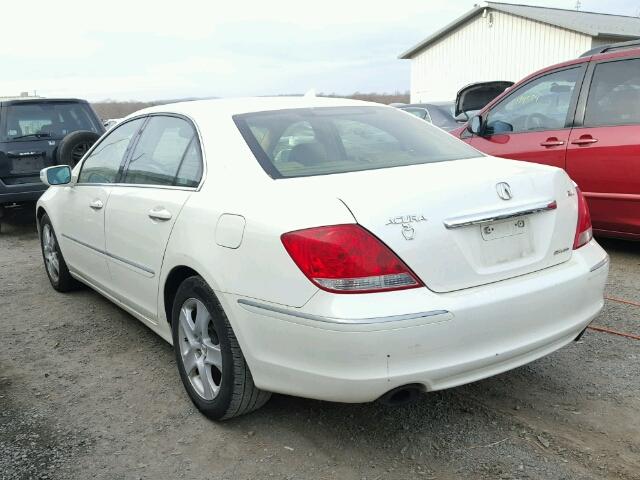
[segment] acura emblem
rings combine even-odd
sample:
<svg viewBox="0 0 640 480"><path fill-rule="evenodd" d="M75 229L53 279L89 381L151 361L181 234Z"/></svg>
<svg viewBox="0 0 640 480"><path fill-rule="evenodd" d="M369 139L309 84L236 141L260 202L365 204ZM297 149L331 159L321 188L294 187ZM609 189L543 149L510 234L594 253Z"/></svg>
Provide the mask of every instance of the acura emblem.
<svg viewBox="0 0 640 480"><path fill-rule="evenodd" d="M507 201L513 198L513 196L510 185L505 182L501 182L496 184L496 190L499 197L503 200Z"/></svg>
<svg viewBox="0 0 640 480"><path fill-rule="evenodd" d="M402 233L406 241L407 240L413 240L415 236L415 229L408 224L403 224L402 227Z"/></svg>

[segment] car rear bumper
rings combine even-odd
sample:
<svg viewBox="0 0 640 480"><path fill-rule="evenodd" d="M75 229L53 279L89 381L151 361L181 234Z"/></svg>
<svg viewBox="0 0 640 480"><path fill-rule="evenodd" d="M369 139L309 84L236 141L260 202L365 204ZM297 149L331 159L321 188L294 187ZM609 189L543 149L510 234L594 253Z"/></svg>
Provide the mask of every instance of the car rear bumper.
<svg viewBox="0 0 640 480"><path fill-rule="evenodd" d="M420 384L428 391L452 387L485 378L525 364L553 352L575 339L603 308L603 291L608 272L608 257L594 241L574 253L570 261L548 269L497 283L439 295L424 288L387 293L354 295L336 295L320 291L302 308L298 309L225 294L221 294L257 386L268 391L324 400L346 402L371 402L393 388L409 384Z"/></svg>
<svg viewBox="0 0 640 480"><path fill-rule="evenodd" d="M0 205L5 204L27 202L36 202L48 187L42 182L11 185L7 185L0 180Z"/></svg>

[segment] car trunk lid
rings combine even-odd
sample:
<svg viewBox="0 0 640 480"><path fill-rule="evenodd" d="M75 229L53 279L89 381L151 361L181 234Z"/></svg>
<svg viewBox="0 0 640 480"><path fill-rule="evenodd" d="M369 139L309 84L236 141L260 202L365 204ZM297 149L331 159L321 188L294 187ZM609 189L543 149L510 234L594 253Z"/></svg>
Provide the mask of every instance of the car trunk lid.
<svg viewBox="0 0 640 480"><path fill-rule="evenodd" d="M330 188L351 211L356 221L383 241L420 277L427 287L436 292L449 292L503 280L550 267L568 260L571 256L577 218L577 206L573 184L563 170L488 157L483 159L461 160L320 177L305 180L307 187L314 182L324 190Z"/></svg>

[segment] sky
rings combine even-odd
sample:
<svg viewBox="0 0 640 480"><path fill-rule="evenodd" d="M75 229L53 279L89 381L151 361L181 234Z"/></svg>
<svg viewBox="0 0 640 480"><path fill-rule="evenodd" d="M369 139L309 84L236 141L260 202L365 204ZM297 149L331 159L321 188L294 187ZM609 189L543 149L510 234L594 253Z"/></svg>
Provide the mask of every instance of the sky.
<svg viewBox="0 0 640 480"><path fill-rule="evenodd" d="M108 0L103 2L31 0L26 11L23 2L8 2L2 6L2 41L0 45L0 96L27 91L50 97L74 96L91 100L156 100L198 97L225 97L301 93L311 90L345 95L357 92L392 92L409 90L409 60L398 60L398 55L473 7L477 0L396 0L392 1L330 0L307 2L301 0L221 1L184 0L180 2L136 0ZM640 0L581 0L581 10L636 16L640 13ZM541 1L524 0L520 3L573 9L576 0Z"/></svg>

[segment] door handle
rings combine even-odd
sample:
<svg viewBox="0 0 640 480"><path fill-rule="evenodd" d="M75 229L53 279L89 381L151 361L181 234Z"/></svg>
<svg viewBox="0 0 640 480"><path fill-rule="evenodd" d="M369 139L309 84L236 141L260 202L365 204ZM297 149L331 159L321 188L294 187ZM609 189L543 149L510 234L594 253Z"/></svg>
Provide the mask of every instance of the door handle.
<svg viewBox="0 0 640 480"><path fill-rule="evenodd" d="M102 209L104 205L102 201L99 199L95 199L88 205L94 210L98 210Z"/></svg>
<svg viewBox="0 0 640 480"><path fill-rule="evenodd" d="M164 221L171 220L172 216L171 212L166 209L162 207L157 207L148 211L148 216L153 220Z"/></svg>
<svg viewBox="0 0 640 480"><path fill-rule="evenodd" d="M540 143L541 146L549 147L558 146L564 145L565 142L555 137L551 137L546 140Z"/></svg>
<svg viewBox="0 0 640 480"><path fill-rule="evenodd" d="M598 142L598 140L593 138L590 136L585 136L574 140L570 143L577 145L583 145L592 144Z"/></svg>

